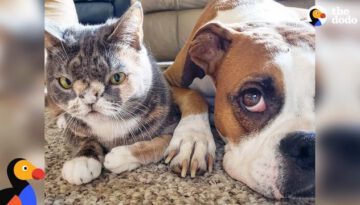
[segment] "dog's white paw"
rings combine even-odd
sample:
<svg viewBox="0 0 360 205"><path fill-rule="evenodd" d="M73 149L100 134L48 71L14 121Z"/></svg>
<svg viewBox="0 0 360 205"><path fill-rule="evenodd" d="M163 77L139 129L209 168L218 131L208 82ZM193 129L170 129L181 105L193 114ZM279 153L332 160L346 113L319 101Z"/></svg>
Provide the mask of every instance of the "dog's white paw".
<svg viewBox="0 0 360 205"><path fill-rule="evenodd" d="M200 173L205 171L208 169L211 173L216 148L214 139L212 135L207 112L202 114L190 115L182 118L179 124L176 128L173 135L172 139L165 153L167 156L165 162L168 163L171 161L170 166L175 172L180 173L182 177L185 177L189 170L191 177L195 177L196 173Z"/></svg>
<svg viewBox="0 0 360 205"><path fill-rule="evenodd" d="M82 156L84 157L77 157L65 162L62 169L62 177L67 181L72 184L80 185L83 184L87 183L98 177L101 173L102 165L99 161L93 158L86 157Z"/></svg>
<svg viewBox="0 0 360 205"><path fill-rule="evenodd" d="M118 174L126 171L130 171L137 168L141 165L140 161L135 157L132 154L128 146L120 146L112 149L105 157L104 163L104 167L114 173Z"/></svg>

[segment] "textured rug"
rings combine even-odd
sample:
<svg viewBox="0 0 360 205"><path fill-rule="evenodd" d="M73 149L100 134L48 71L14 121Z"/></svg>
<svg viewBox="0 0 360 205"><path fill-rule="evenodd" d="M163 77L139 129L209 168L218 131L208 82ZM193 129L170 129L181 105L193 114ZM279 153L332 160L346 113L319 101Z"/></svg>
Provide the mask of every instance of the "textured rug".
<svg viewBox="0 0 360 205"><path fill-rule="evenodd" d="M170 204L270 204L312 204L312 202L306 201L276 201L265 198L250 189L245 185L232 179L226 174L222 168L221 163L222 156L224 152L222 141L216 137L217 148L216 161L213 173L191 179L190 177L182 178L175 174L165 165L163 161L157 164L153 164L128 172L117 175L103 170L101 177L88 184L79 186L69 184L61 178L61 169L65 160L69 159L69 153L65 150L64 141L61 134L61 130L57 129L56 124L47 117L45 129L46 149L45 160L46 158L46 171L47 175L45 185L45 204L152 204L157 204L161 205Z"/></svg>

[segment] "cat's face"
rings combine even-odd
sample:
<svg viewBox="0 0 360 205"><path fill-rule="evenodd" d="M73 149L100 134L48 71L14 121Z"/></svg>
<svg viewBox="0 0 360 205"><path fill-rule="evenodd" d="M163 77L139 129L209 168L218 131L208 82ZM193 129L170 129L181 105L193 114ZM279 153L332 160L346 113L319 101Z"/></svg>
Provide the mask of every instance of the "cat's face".
<svg viewBox="0 0 360 205"><path fill-rule="evenodd" d="M141 7L133 7L116 22L109 22L100 26L79 26L67 29L61 32L57 32L51 28L47 29L45 42L47 53L46 63L47 79L47 86L48 94L57 106L74 117L83 118L91 118L104 117L113 118L122 112L127 112L126 106L131 106L129 102L144 97L150 89L152 82L152 67L148 56L146 50L142 44L142 24L143 16Z"/></svg>

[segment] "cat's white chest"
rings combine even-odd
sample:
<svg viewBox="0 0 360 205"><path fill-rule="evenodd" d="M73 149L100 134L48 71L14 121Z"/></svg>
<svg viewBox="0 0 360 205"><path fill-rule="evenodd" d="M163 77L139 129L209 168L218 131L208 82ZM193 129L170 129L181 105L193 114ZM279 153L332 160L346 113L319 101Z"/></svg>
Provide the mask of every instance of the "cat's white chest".
<svg viewBox="0 0 360 205"><path fill-rule="evenodd" d="M86 123L91 127L93 134L105 141L111 141L116 138L123 137L124 137L130 134L134 129L138 127L138 122L140 121L139 117L135 117L137 118L133 118L125 120L117 120L119 121L112 120L85 120Z"/></svg>

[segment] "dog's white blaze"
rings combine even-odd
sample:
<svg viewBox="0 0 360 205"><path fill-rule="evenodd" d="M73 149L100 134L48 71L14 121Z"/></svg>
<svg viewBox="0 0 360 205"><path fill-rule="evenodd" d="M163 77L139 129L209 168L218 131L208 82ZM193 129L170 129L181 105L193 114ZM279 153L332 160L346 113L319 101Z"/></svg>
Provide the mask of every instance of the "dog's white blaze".
<svg viewBox="0 0 360 205"><path fill-rule="evenodd" d="M313 50L304 45L300 47L291 47L290 52L281 54L275 57L274 61L278 66L282 70L285 88L285 100L282 111L276 119L285 118L295 119L286 125L284 129L306 129L314 131L314 120L315 116L314 107L315 85L315 55ZM304 126L303 122L308 122L308 126ZM291 125L291 123L295 123L297 125ZM298 123L302 123L301 127Z"/></svg>
<svg viewBox="0 0 360 205"><path fill-rule="evenodd" d="M256 1L242 1L235 9L219 11L217 16L212 20L227 24L245 22L254 22L258 21L273 22L288 21L295 20L299 20L299 16L291 10L285 7L278 3L271 0L260 0Z"/></svg>

